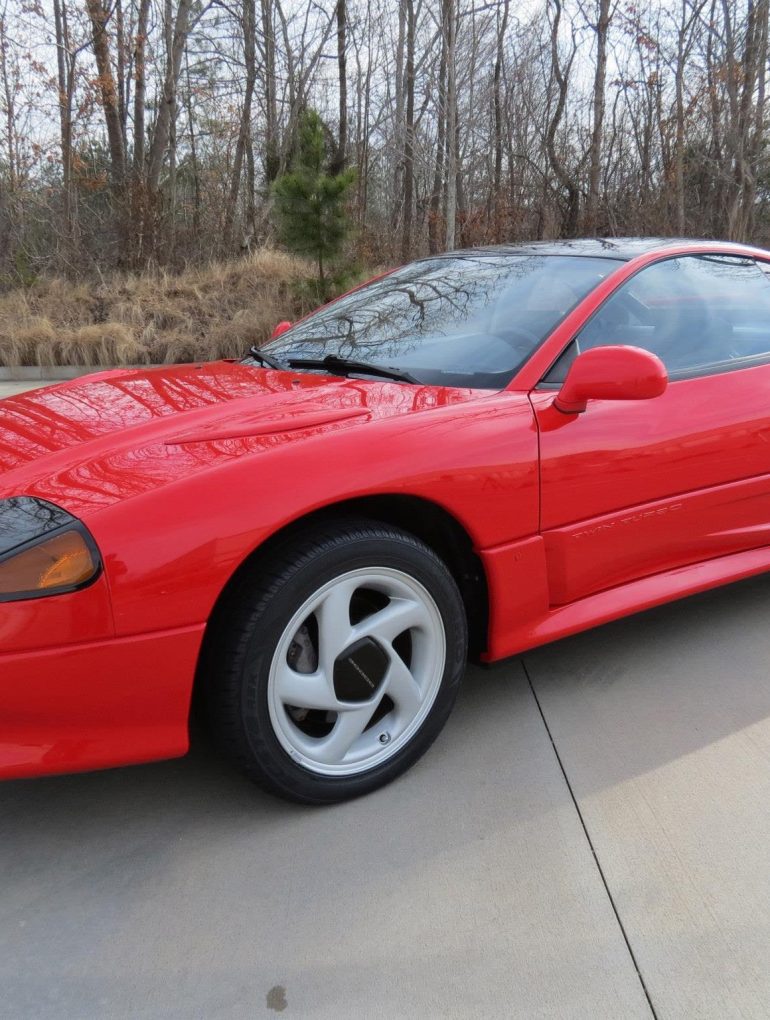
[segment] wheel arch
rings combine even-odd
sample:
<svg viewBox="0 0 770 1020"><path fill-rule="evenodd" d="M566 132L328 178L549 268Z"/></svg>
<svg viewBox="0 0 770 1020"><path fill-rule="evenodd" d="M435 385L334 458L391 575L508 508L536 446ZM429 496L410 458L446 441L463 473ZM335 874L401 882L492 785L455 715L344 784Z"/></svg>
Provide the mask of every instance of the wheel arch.
<svg viewBox="0 0 770 1020"><path fill-rule="evenodd" d="M399 494L382 494L349 499L321 507L287 523L272 534L244 559L227 581L212 608L200 658L204 660L209 637L217 632L225 618L228 602L235 597L239 587L264 560L287 548L307 530L317 524L355 517L395 526L421 540L432 549L446 565L458 586L464 604L468 625L470 655L476 660L487 647L489 619L489 592L484 567L465 528L451 513L439 505L422 497Z"/></svg>

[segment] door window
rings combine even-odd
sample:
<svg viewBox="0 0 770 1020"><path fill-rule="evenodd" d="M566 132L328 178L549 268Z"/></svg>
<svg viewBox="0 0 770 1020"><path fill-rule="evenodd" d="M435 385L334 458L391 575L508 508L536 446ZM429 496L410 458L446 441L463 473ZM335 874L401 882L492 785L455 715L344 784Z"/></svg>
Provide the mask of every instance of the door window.
<svg viewBox="0 0 770 1020"><path fill-rule="evenodd" d="M551 383L562 382L572 361L582 350L609 345L631 345L649 350L661 358L672 380L730 371L770 361L770 267L764 269L752 259L720 255L698 255L668 259L643 269L614 292L588 322L551 369L545 381Z"/></svg>

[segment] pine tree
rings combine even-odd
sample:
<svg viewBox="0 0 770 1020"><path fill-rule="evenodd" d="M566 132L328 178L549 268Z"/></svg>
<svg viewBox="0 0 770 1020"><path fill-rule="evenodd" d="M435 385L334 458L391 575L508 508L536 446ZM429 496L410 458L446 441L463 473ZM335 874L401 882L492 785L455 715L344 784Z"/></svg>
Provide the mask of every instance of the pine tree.
<svg viewBox="0 0 770 1020"><path fill-rule="evenodd" d="M345 203L356 176L353 168L334 173L331 166L334 156L327 145L327 134L322 120L316 111L308 109L299 117L295 153L290 170L279 177L274 183L275 211L281 240L293 252L314 258L318 265L319 283L322 294L326 291L326 274L329 263L339 256L349 230L349 222L345 207Z"/></svg>

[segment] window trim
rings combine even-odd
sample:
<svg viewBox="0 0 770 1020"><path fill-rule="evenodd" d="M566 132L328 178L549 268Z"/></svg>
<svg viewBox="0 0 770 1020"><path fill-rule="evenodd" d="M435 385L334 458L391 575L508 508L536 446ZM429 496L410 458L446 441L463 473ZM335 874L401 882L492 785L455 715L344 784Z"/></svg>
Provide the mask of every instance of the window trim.
<svg viewBox="0 0 770 1020"><path fill-rule="evenodd" d="M770 285L770 260L753 254L747 255L716 250L712 251L705 250L666 255L640 266L609 293L597 308L585 319L556 356L533 389L537 392L554 392L561 388L563 381L549 381L547 377L553 370L558 362L577 339L580 334L618 292L633 281L640 273L669 261L691 258L728 258L753 263L767 279ZM669 382L673 383L729 373L770 364L770 351L768 353L714 364L698 371L682 371L669 373Z"/></svg>

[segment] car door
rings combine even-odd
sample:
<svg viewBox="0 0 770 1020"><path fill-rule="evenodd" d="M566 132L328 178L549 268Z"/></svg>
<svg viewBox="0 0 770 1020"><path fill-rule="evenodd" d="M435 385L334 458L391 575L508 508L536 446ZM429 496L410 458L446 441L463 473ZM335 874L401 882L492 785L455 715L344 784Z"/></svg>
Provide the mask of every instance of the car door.
<svg viewBox="0 0 770 1020"><path fill-rule="evenodd" d="M544 536L551 605L561 605L651 574L770 544L770 286L765 267L751 259L719 255L693 255L664 259L642 269L618 288L591 318L531 396L540 434L541 478L541 531ZM584 414L566 416L552 405L570 360L587 347L629 343L659 354L669 373L669 386L661 397L641 401L590 400Z"/></svg>

